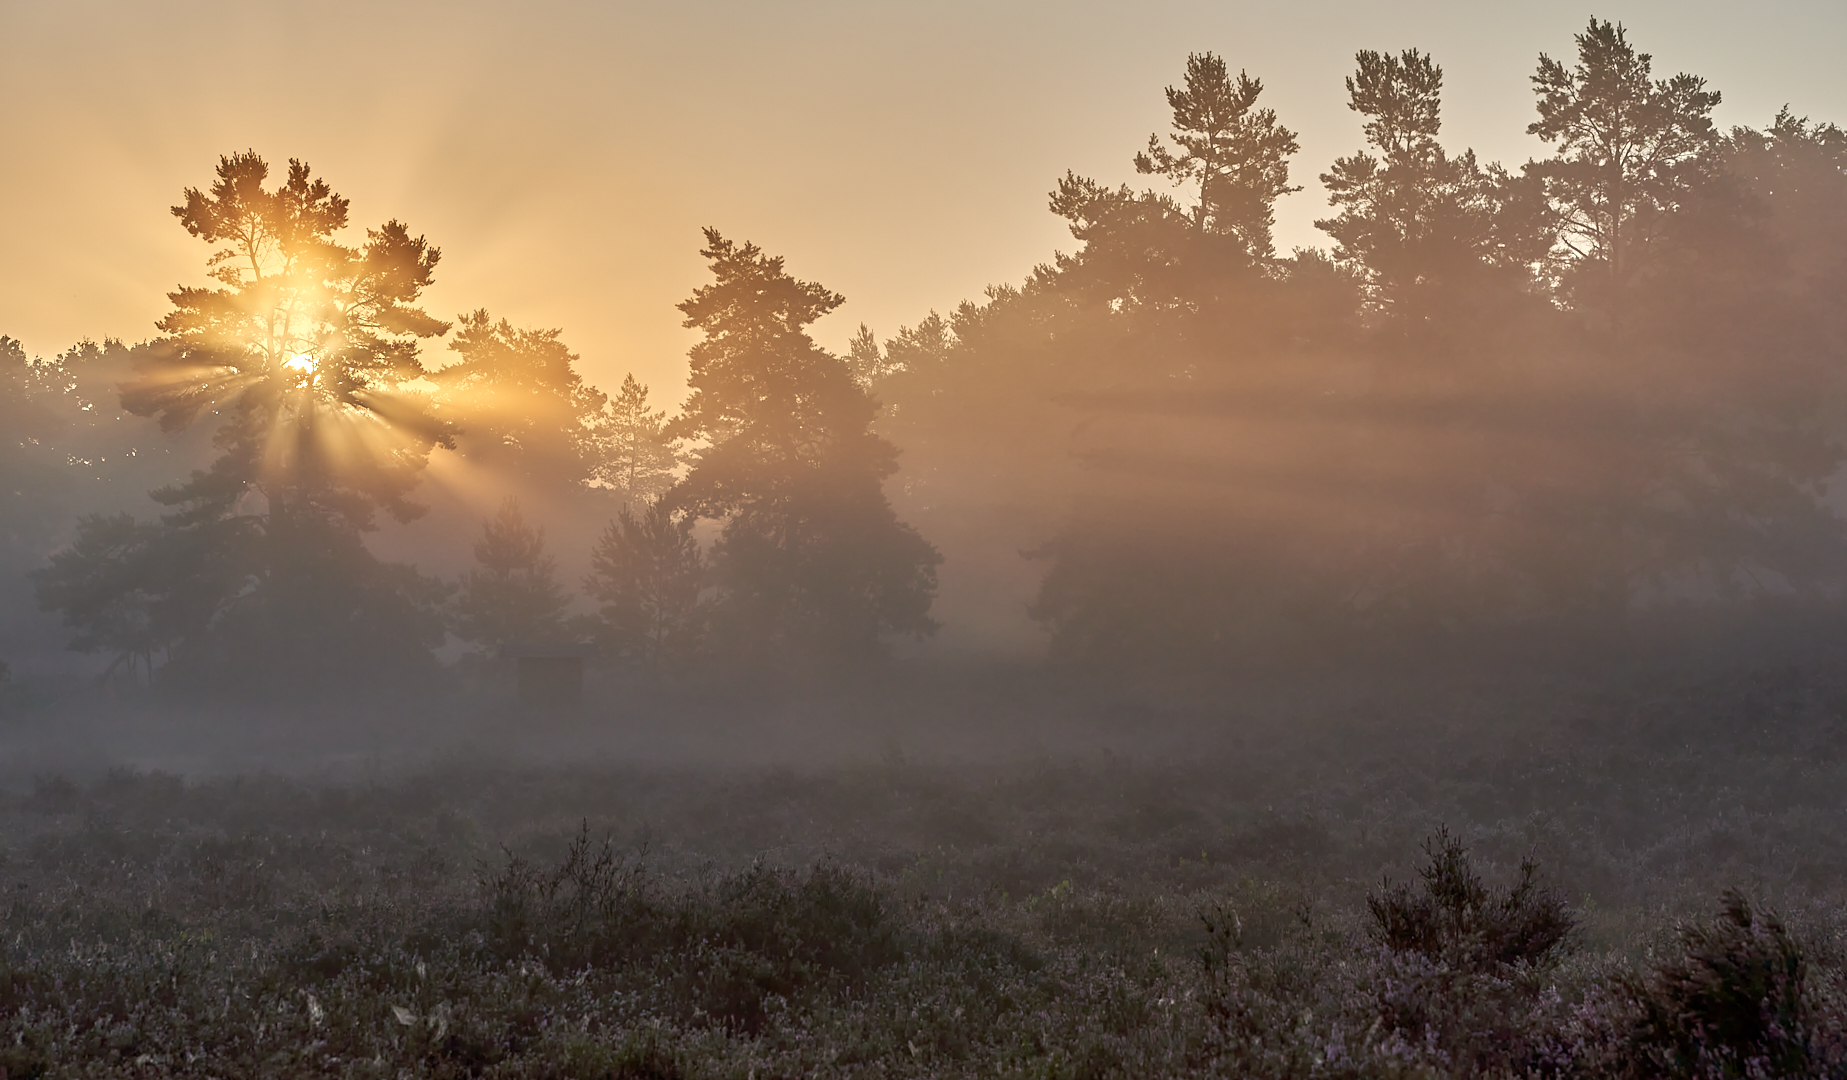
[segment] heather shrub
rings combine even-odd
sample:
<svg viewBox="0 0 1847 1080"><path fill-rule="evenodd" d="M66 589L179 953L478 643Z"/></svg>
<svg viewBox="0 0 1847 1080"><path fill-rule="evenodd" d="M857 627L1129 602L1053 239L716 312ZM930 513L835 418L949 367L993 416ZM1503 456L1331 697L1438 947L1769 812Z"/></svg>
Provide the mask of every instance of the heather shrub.
<svg viewBox="0 0 1847 1080"><path fill-rule="evenodd" d="M624 858L609 840L594 845L585 821L556 866L542 867L510 851L500 872L483 878L485 936L493 951L504 960L535 952L561 969L621 961L632 951L648 949L660 921L644 889L648 882L644 848L632 859Z"/></svg>
<svg viewBox="0 0 1847 1080"><path fill-rule="evenodd" d="M528 958L559 974L621 966L657 969L665 996L688 1019L753 1033L761 1029L775 1000L852 985L904 957L896 927L886 918L885 897L864 878L831 862L820 862L799 873L758 864L678 890L669 890L648 875L644 850L631 860L617 853L612 842L593 843L585 824L555 867L545 868L511 855L502 871L485 879L481 930L491 952L503 962Z"/></svg>
<svg viewBox="0 0 1847 1080"><path fill-rule="evenodd" d="M1557 991L1554 969L1576 922L1561 900L1538 884L1537 867L1528 859L1514 885L1499 893L1481 882L1460 842L1441 829L1425 842L1419 889L1389 885L1368 897L1366 926L1317 928L1305 909L1294 931L1261 945L1248 941L1244 919L1234 906L1222 903L1201 913L1207 940L1198 953L1206 1031L1199 1065L1213 1074L1268 1077L1495 1076L1542 1074L1574 1056L1557 1050L1572 1014Z"/></svg>
<svg viewBox="0 0 1847 1080"><path fill-rule="evenodd" d="M1773 911L1755 911L1747 898L1736 890L1727 890L1716 918L1684 925L1679 932L1680 953L1661 962L1647 979L1628 979L1626 986L1640 1008L1633 1039L1632 1075L1717 1079L1738 1077L1771 1078L1847 1075L1847 1062L1823 1062L1814 1051L1815 1019L1811 1005L1808 964L1802 949Z"/></svg>
<svg viewBox="0 0 1847 1080"><path fill-rule="evenodd" d="M1577 922L1561 898L1538 883L1538 867L1530 858L1522 861L1516 883L1497 895L1478 876L1463 844L1443 826L1423 845L1427 860L1419 870L1421 888L1388 881L1366 899L1375 938L1395 953L1415 952L1447 967L1475 970L1518 964L1539 965L1552 961L1568 940Z"/></svg>

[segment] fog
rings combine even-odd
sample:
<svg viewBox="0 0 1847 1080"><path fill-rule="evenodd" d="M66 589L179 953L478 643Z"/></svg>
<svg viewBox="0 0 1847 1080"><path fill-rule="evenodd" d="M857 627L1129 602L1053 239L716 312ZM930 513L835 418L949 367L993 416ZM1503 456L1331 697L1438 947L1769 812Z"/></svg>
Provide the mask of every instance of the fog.
<svg viewBox="0 0 1847 1080"><path fill-rule="evenodd" d="M618 366L559 327L435 291L472 253L317 161L227 146L171 194L170 228L196 257L142 337L96 333L45 355L0 335L0 820L0 874L16 877L0 1079L101 1063L159 1074L307 1069L425 1075L839 1075L867 1062L919 1075L1333 1075L1570 1075L1847 1075L1843 824L1847 795L1847 131L1791 108L1723 124L1724 89L1650 52L1649 27L1599 20L1531 47L1525 162L1479 155L1445 123L1461 87L1430 52L1362 49L1325 89L1360 132L1322 159L1267 79L1276 57L1193 51L1144 94L1165 106L1158 129L1121 145L1114 172L1046 175L1046 211L1065 236L1014 277L846 335L856 307L785 229L773 247L721 223L686 239L704 272L657 316L685 363ZM152 987L154 1013L122 1005L115 970ZM1280 208L1315 197L1312 244Z"/></svg>

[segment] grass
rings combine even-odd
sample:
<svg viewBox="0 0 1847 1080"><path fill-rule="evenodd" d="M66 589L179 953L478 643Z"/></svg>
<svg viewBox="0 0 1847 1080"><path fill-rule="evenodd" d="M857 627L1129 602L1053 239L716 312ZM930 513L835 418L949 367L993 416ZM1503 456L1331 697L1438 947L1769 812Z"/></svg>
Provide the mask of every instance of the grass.
<svg viewBox="0 0 1847 1080"><path fill-rule="evenodd" d="M1642 698L1579 698L1539 722L1472 723L1473 703L1419 715L1374 703L1271 729L1196 718L1198 754L1162 760L1080 750L987 764L888 756L807 768L654 764L521 767L468 756L346 784L260 775L186 779L149 770L38 776L0 796L0 1063L9 1079L40 1076L668 1077L921 1076L1847 1076L1847 692L1815 673L1779 672Z"/></svg>

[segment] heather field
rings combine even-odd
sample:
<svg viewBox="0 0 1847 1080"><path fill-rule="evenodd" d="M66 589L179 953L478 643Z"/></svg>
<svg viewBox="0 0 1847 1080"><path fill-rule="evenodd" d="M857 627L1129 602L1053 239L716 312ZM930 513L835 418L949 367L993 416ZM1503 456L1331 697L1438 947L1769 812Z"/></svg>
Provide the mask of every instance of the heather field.
<svg viewBox="0 0 1847 1080"><path fill-rule="evenodd" d="M196 772L70 761L50 772L40 711L9 718L0 919L0 1061L9 1076L671 1077L922 1076L1847 1076L1847 687L1822 675L1776 670L1644 698L1589 695L1492 719L1467 695L1434 706L1366 699L1262 723L1177 705L1099 710L1061 746L1019 717L891 728L822 758L807 744L701 763L698 750L738 741L738 728L689 719L648 758L635 731L587 717L491 742L492 722L421 762L388 754L292 772ZM1015 749L977 761L955 737L1012 724Z"/></svg>

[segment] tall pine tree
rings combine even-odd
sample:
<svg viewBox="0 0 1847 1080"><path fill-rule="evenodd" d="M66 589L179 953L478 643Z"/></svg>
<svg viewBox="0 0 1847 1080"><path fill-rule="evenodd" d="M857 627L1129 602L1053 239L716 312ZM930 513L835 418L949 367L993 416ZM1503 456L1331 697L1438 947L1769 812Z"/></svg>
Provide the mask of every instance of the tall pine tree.
<svg viewBox="0 0 1847 1080"><path fill-rule="evenodd" d="M1610 288L1622 285L1646 258L1645 253L1713 160L1720 141L1709 116L1722 97L1700 78L1683 72L1663 81L1652 78L1652 55L1635 51L1621 25L1594 20L1575 39L1579 61L1571 68L1542 53L1533 81L1539 116L1526 130L1558 148L1557 155L1535 166L1560 222L1563 258L1569 263L1600 267Z"/></svg>
<svg viewBox="0 0 1847 1080"><path fill-rule="evenodd" d="M884 634L927 635L936 628L929 616L940 556L914 529L897 519L881 488L896 468L897 448L871 431L878 407L844 360L815 345L806 328L844 300L817 283L799 281L753 244L738 245L708 228L704 250L715 279L680 305L687 326L705 335L691 350L690 396L667 434L707 444L695 453L689 474L669 497L677 508L725 523L715 550L718 646L771 664L844 663L874 655Z"/></svg>
<svg viewBox="0 0 1847 1080"><path fill-rule="evenodd" d="M1168 87L1165 95L1173 114L1171 139L1179 151L1169 149L1156 134L1150 136L1147 152L1135 156L1137 172L1164 176L1176 184L1197 183L1200 197L1193 215L1200 229L1236 235L1252 258L1267 259L1274 254L1271 232L1274 223L1273 204L1279 196L1301 189L1288 183L1288 158L1299 149L1295 134L1280 124L1273 110L1255 107L1264 85L1241 71L1234 83L1222 58L1210 52L1189 55L1182 88Z"/></svg>

